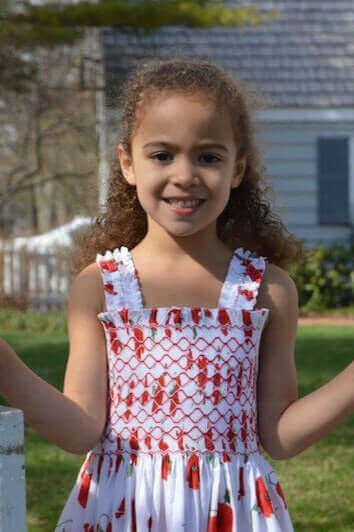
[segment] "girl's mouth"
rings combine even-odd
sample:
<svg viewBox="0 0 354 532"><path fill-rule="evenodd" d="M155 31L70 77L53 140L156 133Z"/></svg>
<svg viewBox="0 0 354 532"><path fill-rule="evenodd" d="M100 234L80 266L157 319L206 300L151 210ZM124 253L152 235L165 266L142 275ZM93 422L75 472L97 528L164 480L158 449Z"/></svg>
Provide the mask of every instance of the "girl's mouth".
<svg viewBox="0 0 354 532"><path fill-rule="evenodd" d="M181 204L164 199L165 202L168 206L170 210L176 214L181 215L185 215L193 213L197 211L200 207L207 200L199 200L197 205L191 206L182 206Z"/></svg>

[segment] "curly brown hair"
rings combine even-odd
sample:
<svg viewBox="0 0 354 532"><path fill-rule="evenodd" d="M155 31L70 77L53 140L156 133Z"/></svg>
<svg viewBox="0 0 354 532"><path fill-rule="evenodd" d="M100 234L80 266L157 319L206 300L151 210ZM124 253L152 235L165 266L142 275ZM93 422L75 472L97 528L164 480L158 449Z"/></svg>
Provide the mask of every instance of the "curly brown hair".
<svg viewBox="0 0 354 532"><path fill-rule="evenodd" d="M131 156L131 143L139 122L140 112L150 99L167 93L202 94L211 99L230 116L235 140L240 158L246 155L246 164L241 184L230 192L229 201L217 220L217 237L232 250L240 246L267 257L268 261L284 268L303 259L305 248L301 240L289 233L279 217L272 211L267 194L274 193L273 186L265 184L264 169L254 138L255 129L250 111L267 104L267 99L259 89L252 91L244 80L232 78L221 68L211 62L178 57L167 60L152 60L136 65L135 70L120 89L120 96L116 98L122 109L120 121L120 137L117 142L122 144L127 153ZM76 274L95 260L97 254L123 246L132 249L145 237L147 230L147 216L138 199L135 187L128 184L123 175L118 157L110 161L110 178L106 205L88 229L78 238L71 260L71 274Z"/></svg>

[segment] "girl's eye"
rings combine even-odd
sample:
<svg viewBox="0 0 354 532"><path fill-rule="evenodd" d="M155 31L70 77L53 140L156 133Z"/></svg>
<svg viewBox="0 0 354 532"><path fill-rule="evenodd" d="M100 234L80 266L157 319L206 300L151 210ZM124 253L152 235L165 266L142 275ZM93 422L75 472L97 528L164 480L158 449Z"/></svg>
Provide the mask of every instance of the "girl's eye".
<svg viewBox="0 0 354 532"><path fill-rule="evenodd" d="M214 159L215 160L210 162L217 162L221 160L220 158L215 156L212 154L204 154L200 156L210 158L210 157ZM167 152L160 152L151 156L152 159L154 159L157 157L159 157L169 155ZM166 161L166 159L157 159L162 162Z"/></svg>

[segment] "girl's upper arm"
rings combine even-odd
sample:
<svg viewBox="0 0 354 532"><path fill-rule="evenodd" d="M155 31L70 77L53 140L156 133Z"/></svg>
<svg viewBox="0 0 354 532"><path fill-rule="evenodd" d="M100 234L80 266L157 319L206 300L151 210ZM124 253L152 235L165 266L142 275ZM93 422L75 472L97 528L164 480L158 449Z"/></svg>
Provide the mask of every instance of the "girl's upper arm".
<svg viewBox="0 0 354 532"><path fill-rule="evenodd" d="M295 361L295 346L298 316L298 297L296 285L287 272L274 264L268 264L264 276L260 291L260 298L263 306L270 309L268 321L263 331L260 345L257 389L258 403L258 427L260 440L263 448L274 458L280 458L282 454L282 446L278 436L277 425L282 412L293 402L298 398L297 381Z"/></svg>
<svg viewBox="0 0 354 532"><path fill-rule="evenodd" d="M106 417L106 404L107 378L105 333L97 315L102 310L103 284L97 264L93 263L88 266L79 273L72 283L68 303L68 318L69 352L65 375L63 393L81 406L84 411L97 423L97 443L104 428Z"/></svg>

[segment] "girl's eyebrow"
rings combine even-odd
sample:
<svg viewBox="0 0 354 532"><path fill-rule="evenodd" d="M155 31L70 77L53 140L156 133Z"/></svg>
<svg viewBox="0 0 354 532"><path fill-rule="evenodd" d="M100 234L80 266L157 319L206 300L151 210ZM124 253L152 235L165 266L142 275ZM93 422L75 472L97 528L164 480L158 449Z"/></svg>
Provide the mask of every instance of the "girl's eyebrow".
<svg viewBox="0 0 354 532"><path fill-rule="evenodd" d="M228 152L228 148L225 145L217 143L211 142L208 142L204 143L200 143L199 146L203 148L218 148ZM176 148L179 146L172 144L174 143L170 143L163 141L155 141L147 143L143 147L143 148L160 145L164 146L165 147Z"/></svg>

